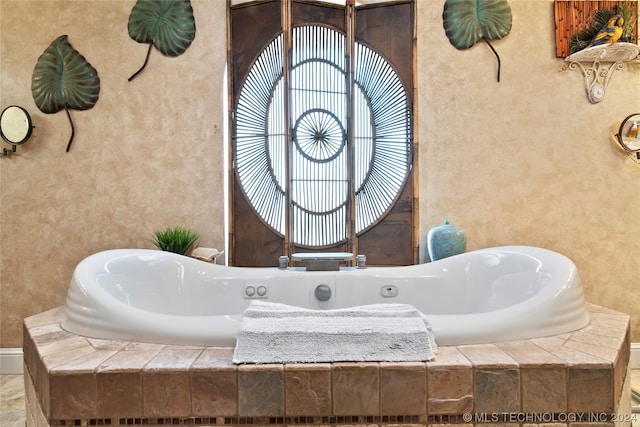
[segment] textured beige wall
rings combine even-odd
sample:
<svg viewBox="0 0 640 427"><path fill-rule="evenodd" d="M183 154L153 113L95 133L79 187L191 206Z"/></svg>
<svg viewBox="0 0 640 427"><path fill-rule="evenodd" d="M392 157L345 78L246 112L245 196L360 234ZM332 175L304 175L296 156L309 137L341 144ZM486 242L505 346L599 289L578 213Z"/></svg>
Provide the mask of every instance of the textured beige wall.
<svg viewBox="0 0 640 427"><path fill-rule="evenodd" d="M2 51L0 105L19 104L30 110L36 127L32 139L17 151L19 155L0 160L1 192L1 347L21 347L21 325L23 317L63 304L73 266L88 255L104 249L130 247L152 248L153 230L178 225L189 227L201 235L201 245L222 248L224 244L223 219L223 81L226 58L226 3L222 1L192 1L197 30L195 40L183 55L173 58L165 57L154 49L144 72L131 82L126 81L144 62L148 46L134 42L127 33L128 18L135 1L57 1L0 0ZM71 112L76 128L76 136L70 152L65 151L71 128L64 112L48 115L39 111L31 95L31 76L37 59L55 38L67 33L69 42L97 69L101 82L100 98L92 110Z"/></svg>
<svg viewBox="0 0 640 427"><path fill-rule="evenodd" d="M623 70L614 72L604 102L594 105L587 100L582 74L565 68L565 60L555 58L553 1L510 0L514 21L510 35L492 44L502 59L501 83L496 82L496 59L483 42L466 51L455 51L441 29L443 1L418 1L418 34L420 174L420 221L422 234L446 218L467 230L469 249L514 244L534 245L553 249L569 256L578 266L588 301L632 314L632 339L640 342L640 166L619 152L608 136L629 113L640 112L640 61L627 64Z"/></svg>
<svg viewBox="0 0 640 427"><path fill-rule="evenodd" d="M11 158L0 160L0 295L1 347L21 346L21 318L63 304L70 274L79 260L99 250L121 247L149 247L152 230L170 225L185 225L201 233L203 246L223 247L223 178L222 96L225 55L225 2L221 0L192 0L198 34L184 55L169 59L153 51L146 71L130 84L126 79L141 66L147 48L130 39L125 28L134 0L48 1L0 0L0 5L1 68L0 73L0 108L15 103L30 109L36 126L34 137ZM442 28L443 1L418 0L418 71L420 206L422 235L446 218L468 230L470 249L507 244L539 245L563 252L577 262L589 301L632 314L634 342L640 339L640 166L618 153L607 136L627 114L640 111L640 63L634 63L615 73L604 102L592 106L586 97L581 76L576 71L564 70L564 61L554 57L552 0L511 0L514 28L506 39L494 43L503 61L502 82L495 82L496 60L483 43L463 52L451 47ZM35 107L30 90L31 73L38 57L55 38L62 34L98 70L101 80L100 100L92 110L73 113L77 136L70 153L64 152L70 130L64 112L46 116Z"/></svg>

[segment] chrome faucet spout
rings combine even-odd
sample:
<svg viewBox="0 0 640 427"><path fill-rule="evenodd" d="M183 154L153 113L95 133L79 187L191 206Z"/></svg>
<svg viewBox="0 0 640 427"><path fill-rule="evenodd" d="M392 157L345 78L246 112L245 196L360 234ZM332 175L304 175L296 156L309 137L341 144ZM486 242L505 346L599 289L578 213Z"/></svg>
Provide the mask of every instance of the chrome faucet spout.
<svg viewBox="0 0 640 427"><path fill-rule="evenodd" d="M305 266L307 271L339 271L341 262L342 263L351 261L354 257L352 253L340 252L325 252L323 253L296 253L292 254L292 260L295 261L302 262Z"/></svg>
<svg viewBox="0 0 640 427"><path fill-rule="evenodd" d="M287 269L289 266L289 257L287 256L280 256L279 259L279 269Z"/></svg>
<svg viewBox="0 0 640 427"><path fill-rule="evenodd" d="M362 254L360 254L356 256L356 267L360 269L362 269L366 268L366 255Z"/></svg>

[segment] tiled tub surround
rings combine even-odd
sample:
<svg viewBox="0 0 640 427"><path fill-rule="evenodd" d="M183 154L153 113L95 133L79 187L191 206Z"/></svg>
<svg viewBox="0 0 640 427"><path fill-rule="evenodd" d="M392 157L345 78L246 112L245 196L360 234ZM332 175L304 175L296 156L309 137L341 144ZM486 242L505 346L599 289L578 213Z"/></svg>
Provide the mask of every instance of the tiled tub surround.
<svg viewBox="0 0 640 427"><path fill-rule="evenodd" d="M268 365L232 365L232 348L190 347L89 339L66 332L59 327L63 309L58 308L25 319L24 338L25 380L28 426L143 425L190 425L194 426L277 425L297 426L308 425L412 425L445 424L453 425L490 424L528 425L553 423L558 427L573 425L589 426L626 425L608 417L630 412L627 370L630 352L629 316L589 303L591 324L576 332L545 338L489 344L440 347L435 360L425 363L335 363Z"/></svg>

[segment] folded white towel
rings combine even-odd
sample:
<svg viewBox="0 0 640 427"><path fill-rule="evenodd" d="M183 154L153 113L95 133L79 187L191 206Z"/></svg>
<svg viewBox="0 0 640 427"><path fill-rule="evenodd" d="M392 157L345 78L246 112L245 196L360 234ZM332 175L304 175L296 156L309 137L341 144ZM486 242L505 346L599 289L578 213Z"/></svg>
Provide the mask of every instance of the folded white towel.
<svg viewBox="0 0 640 427"><path fill-rule="evenodd" d="M214 260L222 255L224 251L221 252L214 248L197 247L191 252L190 256L201 260L210 261Z"/></svg>
<svg viewBox="0 0 640 427"><path fill-rule="evenodd" d="M357 361L424 361L434 358L437 347L428 322L422 313L413 306L405 304L377 304L330 310L312 310L276 303L253 301L244 313L233 357L233 363L279 363Z"/></svg>

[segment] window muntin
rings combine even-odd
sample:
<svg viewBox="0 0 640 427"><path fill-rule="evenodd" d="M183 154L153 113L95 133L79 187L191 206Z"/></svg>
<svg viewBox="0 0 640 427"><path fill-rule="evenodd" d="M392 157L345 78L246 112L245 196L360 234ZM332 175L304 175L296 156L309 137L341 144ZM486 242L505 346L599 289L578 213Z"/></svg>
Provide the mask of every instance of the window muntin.
<svg viewBox="0 0 640 427"><path fill-rule="evenodd" d="M412 163L410 107L405 89L393 68L381 55L359 43L355 43L355 84L352 91L354 116L350 127L347 118L348 109L345 37L339 32L323 26L307 25L293 28L289 95L285 91L283 81L283 36L278 36L262 52L255 61L241 90L235 116L235 167L244 192L256 212L274 231L284 236L286 232L286 215L290 215L291 241L301 246L320 247L340 243L347 239L349 190L355 191L356 233L360 233L378 222L390 208L403 188ZM354 158L350 159L349 132L353 132ZM291 206L286 206L285 191L289 191ZM351 170L353 174L353 186L349 186ZM289 111L291 119L286 121L285 111Z"/></svg>

